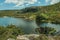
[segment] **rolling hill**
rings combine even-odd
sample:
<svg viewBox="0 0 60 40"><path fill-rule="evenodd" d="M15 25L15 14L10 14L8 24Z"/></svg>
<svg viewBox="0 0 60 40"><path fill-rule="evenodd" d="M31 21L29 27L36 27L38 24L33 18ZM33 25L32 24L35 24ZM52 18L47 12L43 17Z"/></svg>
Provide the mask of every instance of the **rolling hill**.
<svg viewBox="0 0 60 40"><path fill-rule="evenodd" d="M52 20L52 21L56 20L54 21L59 21L60 23L59 19L60 21L60 2L58 3L53 5L43 6L36 6L28 7L23 9L17 10L19 9L15 10L0 10L0 17L4 16L8 16L20 18L22 16L23 17L32 18L32 19L37 17L32 17L38 15L40 16L41 15L47 19L49 19L46 21Z"/></svg>

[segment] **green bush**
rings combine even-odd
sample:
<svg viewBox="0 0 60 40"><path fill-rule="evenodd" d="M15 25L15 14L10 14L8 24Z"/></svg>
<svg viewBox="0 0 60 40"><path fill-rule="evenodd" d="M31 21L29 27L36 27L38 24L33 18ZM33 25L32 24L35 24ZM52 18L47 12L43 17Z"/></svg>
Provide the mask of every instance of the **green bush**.
<svg viewBox="0 0 60 40"><path fill-rule="evenodd" d="M15 38L19 35L20 35L24 34L20 27L16 27L15 25L9 25L6 27L0 27L0 40L7 40L9 38Z"/></svg>
<svg viewBox="0 0 60 40"><path fill-rule="evenodd" d="M47 34L51 35L55 35L53 34L57 31L53 28L49 27L39 27L41 28L36 28L36 30L35 31L41 34L44 34L49 35Z"/></svg>

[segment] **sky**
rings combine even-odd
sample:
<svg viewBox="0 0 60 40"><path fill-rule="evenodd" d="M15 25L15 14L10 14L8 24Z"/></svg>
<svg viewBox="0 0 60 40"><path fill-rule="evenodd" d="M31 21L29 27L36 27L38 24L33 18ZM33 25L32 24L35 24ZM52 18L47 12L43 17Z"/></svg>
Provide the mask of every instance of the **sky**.
<svg viewBox="0 0 60 40"><path fill-rule="evenodd" d="M52 5L56 3L60 2L60 0L0 0L0 10L10 10L17 9L21 9L26 7L35 6L43 6Z"/></svg>

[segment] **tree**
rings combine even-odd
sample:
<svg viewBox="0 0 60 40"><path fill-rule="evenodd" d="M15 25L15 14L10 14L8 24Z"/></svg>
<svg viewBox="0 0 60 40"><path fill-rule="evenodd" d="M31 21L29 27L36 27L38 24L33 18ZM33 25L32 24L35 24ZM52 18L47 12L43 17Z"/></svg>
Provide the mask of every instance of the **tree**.
<svg viewBox="0 0 60 40"><path fill-rule="evenodd" d="M46 20L46 18L40 15L37 15L36 18L36 23L38 26L42 23L44 22L41 20Z"/></svg>

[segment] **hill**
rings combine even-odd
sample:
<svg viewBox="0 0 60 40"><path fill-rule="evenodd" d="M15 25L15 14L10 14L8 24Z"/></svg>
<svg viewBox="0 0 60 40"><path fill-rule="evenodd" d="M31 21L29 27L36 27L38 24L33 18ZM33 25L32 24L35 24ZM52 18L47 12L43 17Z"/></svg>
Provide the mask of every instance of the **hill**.
<svg viewBox="0 0 60 40"><path fill-rule="evenodd" d="M36 15L41 15L47 19L51 19L52 21L55 20L55 21L58 20L60 22L59 20L60 20L60 2L56 4L53 5L48 5L48 6L32 6L32 7L28 7L20 10L0 10L0 17L2 17L2 16L11 16L11 17L17 17L17 18L25 17L25 18L27 17L27 18L32 18L33 19L33 18L36 18ZM56 19L56 20L55 19Z"/></svg>

